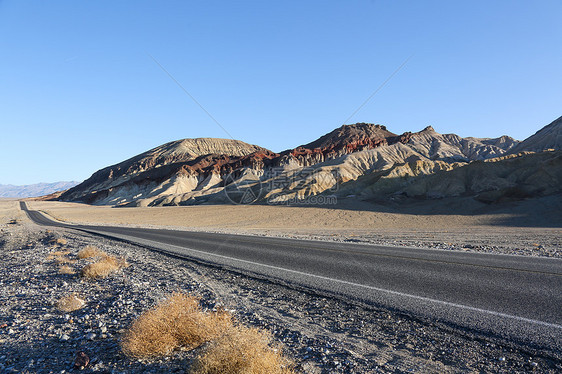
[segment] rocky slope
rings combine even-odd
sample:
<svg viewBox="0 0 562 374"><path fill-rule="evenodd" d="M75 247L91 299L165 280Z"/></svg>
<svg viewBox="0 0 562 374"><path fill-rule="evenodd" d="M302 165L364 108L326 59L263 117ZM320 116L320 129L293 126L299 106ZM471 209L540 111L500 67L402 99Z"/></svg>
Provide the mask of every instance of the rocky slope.
<svg viewBox="0 0 562 374"><path fill-rule="evenodd" d="M216 162L207 156L212 155L221 155L234 158L254 153L269 152L266 149L239 141L227 139L198 138L196 139L186 139L170 142L155 148L117 164L107 167L96 172L86 181L64 193L60 198L63 200L102 204L116 204L124 200L133 200L147 194L153 196L161 194L172 193L192 185L193 181L179 181L177 186L174 182L178 176L184 175L183 170L189 169L189 165L196 165L193 172L198 173Z"/></svg>
<svg viewBox="0 0 562 374"><path fill-rule="evenodd" d="M350 153L327 162L316 164L304 171L299 170L283 173L293 182L283 188L265 188L264 199L269 203L306 202L309 197L320 194L335 194L341 197L350 196L365 198L372 196L362 193L362 189L377 182L378 193L392 194L401 185L393 178L399 176L415 177L455 168L470 162L484 160L504 154L519 142L506 136L494 139L462 138L454 134L439 134L431 127L427 127L418 133L408 133L390 139L400 139L399 141L391 142L372 148Z"/></svg>
<svg viewBox="0 0 562 374"><path fill-rule="evenodd" d="M522 142L512 149L512 153L516 153L526 151L539 152L551 149L558 150L562 149L562 117L560 117L533 135Z"/></svg>
<svg viewBox="0 0 562 374"><path fill-rule="evenodd" d="M339 193L341 195L355 194L363 200L401 200L405 198L432 199L449 197L472 196L478 201L489 204L562 193L562 151L547 151L538 153L527 152L468 163L457 163L451 164L440 161L417 161L395 165L390 169L361 178L355 183L343 186Z"/></svg>
<svg viewBox="0 0 562 374"><path fill-rule="evenodd" d="M214 139L187 139L169 143L94 173L91 178L62 195L60 200L85 202L93 204L121 206L152 206L212 203L268 203L272 204L307 203L311 197L336 195L340 197L352 196L362 199L395 199L401 197L432 198L472 194L476 196L486 192L517 188L521 184L537 183L537 189L522 188L535 194L559 193L551 185L545 186L539 178L525 180L519 166L532 170L534 156L519 153L524 150L560 149L559 128L562 121L558 119L522 143L507 136L492 139L464 138L454 134L440 134L430 126L418 132L407 132L400 135L390 132L385 126L365 123L342 126L310 143L279 153L234 140ZM559 157L549 155L540 157L539 162L551 162L553 170L558 170ZM517 155L524 161L517 161L500 158L508 154ZM480 201L495 199L489 196Z"/></svg>

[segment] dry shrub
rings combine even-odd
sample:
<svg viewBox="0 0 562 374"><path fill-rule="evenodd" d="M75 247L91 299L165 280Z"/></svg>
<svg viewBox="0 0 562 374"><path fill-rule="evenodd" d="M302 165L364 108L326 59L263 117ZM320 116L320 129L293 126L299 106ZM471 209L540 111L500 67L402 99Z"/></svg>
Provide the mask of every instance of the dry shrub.
<svg viewBox="0 0 562 374"><path fill-rule="evenodd" d="M55 240L55 244L60 245L58 246L63 246L67 244L67 240L63 238L59 238Z"/></svg>
<svg viewBox="0 0 562 374"><path fill-rule="evenodd" d="M242 326L235 326L213 341L209 345L197 359L191 371L194 374L259 374L263 373L276 374L289 374L295 372L290 368L294 365L281 353L280 348L271 347L272 340L270 335L266 332L256 328L250 328Z"/></svg>
<svg viewBox="0 0 562 374"><path fill-rule="evenodd" d="M180 293L174 293L164 301L141 315L131 326L125 334L122 343L122 349L127 355L139 358L160 356L168 354L175 349L180 348L192 349L215 338L233 326L231 315L225 312L202 312L198 298Z"/></svg>
<svg viewBox="0 0 562 374"><path fill-rule="evenodd" d="M65 256L69 254L71 252L67 251L55 251L48 254L47 259L48 260L56 259L61 256Z"/></svg>
<svg viewBox="0 0 562 374"><path fill-rule="evenodd" d="M47 242L51 247L51 249L56 250L56 248L60 248L66 245L67 244L67 240L63 238L55 236L56 235L49 235L44 239L48 241Z"/></svg>
<svg viewBox="0 0 562 374"><path fill-rule="evenodd" d="M127 266L127 264L124 260L116 258L112 256L106 255L97 261L91 264L86 265L81 272L82 276L89 278L104 278L113 273L116 272L123 267Z"/></svg>
<svg viewBox="0 0 562 374"><path fill-rule="evenodd" d="M53 251L55 252L51 252L50 255L55 256L62 256L70 254L70 251Z"/></svg>
<svg viewBox="0 0 562 374"><path fill-rule="evenodd" d="M101 256L105 255L105 253L101 251L96 247L91 245L88 245L78 252L77 256L80 259L93 258L91 257Z"/></svg>
<svg viewBox="0 0 562 374"><path fill-rule="evenodd" d="M85 301L74 294L70 294L60 299L56 304L57 308L62 311L65 312L71 312L80 309L85 305Z"/></svg>
<svg viewBox="0 0 562 374"><path fill-rule="evenodd" d="M74 269L69 266L65 265L64 265L59 268L59 273L62 274L67 274L72 275L70 274L75 274L75 273Z"/></svg>

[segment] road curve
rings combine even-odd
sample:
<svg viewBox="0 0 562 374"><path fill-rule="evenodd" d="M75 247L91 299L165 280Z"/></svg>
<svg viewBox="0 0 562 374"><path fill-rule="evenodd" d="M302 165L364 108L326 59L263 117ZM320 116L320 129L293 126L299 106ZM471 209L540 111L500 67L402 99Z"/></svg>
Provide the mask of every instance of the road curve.
<svg viewBox="0 0 562 374"><path fill-rule="evenodd" d="M129 241L182 257L219 265L231 269L301 286L318 291L401 311L424 319L435 320L554 352L562 353L562 259L458 252L428 249L395 247L361 244L302 240L254 236L122 227L72 225L54 221L42 213L28 209L25 203L21 201L21 207L36 224L47 226L56 226L94 233Z"/></svg>

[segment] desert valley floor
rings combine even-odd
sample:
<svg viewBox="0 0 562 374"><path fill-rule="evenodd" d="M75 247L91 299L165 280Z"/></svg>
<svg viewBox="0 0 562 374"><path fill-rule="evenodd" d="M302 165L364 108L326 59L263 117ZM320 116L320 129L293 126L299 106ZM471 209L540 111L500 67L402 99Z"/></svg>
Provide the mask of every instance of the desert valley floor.
<svg viewBox="0 0 562 374"><path fill-rule="evenodd" d="M174 258L131 244L62 228L46 229L31 222L15 200L1 200L0 205L0 237L4 259L0 268L1 295L0 320L0 372L72 372L78 352L84 352L91 360L85 372L183 372L192 364L197 351L178 351L167 357L149 360L130 359L119 350L123 333L136 317L174 291L200 295L204 309L228 309L240 323L267 329L295 363L297 372L313 373L490 372L518 373L537 372L555 373L562 370L561 352L547 352L435 321L420 319L394 311L354 303L199 263ZM42 211L63 222L144 227L162 227L185 230L251 234L323 240L362 242L400 246L413 246L439 249L553 257L561 258L562 236L559 198L551 197L499 207L485 207L466 201L459 203L455 214L450 214L452 201L433 202L431 210L422 203L400 208L353 202L330 207L242 206L209 206L117 208L58 202L27 201L29 208ZM115 256L125 258L129 265L114 275L95 281L84 280L78 270L87 263L76 254L88 244ZM86 304L75 312L60 312L57 301L69 294L80 296ZM63 266L69 266L68 274L60 271Z"/></svg>
<svg viewBox="0 0 562 374"><path fill-rule="evenodd" d="M72 203L32 201L28 203L30 208L43 211L52 217L65 222L104 225L121 225L143 227L163 227L184 230L220 232L333 240L362 241L370 243L490 252L562 257L562 218L559 213L562 209L562 198L555 196L496 206L486 206L471 199L461 200L457 199L414 203L407 206L396 207L356 201L343 201L337 205L322 207L300 207L257 205L207 205L176 207L160 207L116 208Z"/></svg>

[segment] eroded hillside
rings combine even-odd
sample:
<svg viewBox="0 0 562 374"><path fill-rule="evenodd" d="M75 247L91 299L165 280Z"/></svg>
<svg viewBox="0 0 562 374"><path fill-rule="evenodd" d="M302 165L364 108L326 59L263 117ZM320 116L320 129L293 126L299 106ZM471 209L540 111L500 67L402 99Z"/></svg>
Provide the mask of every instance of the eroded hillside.
<svg viewBox="0 0 562 374"><path fill-rule="evenodd" d="M317 195L355 196L360 199L393 199L406 197L425 198L471 195L484 202L502 201L506 198L520 198L558 193L559 169L560 157L553 153L534 155L527 151L540 152L551 148L558 149L561 123L560 118L521 143L507 136L485 139L438 133L431 126L414 133L395 134L382 125L363 123L342 126L312 142L280 153L275 153L261 147L234 140L205 138L201 139L186 139L168 143L94 173L90 178L62 195L61 200L84 202L97 205L142 206L182 205L208 203L257 202L277 204L290 202L298 203ZM238 201L232 196L251 196L250 200ZM512 155L509 159L502 157Z"/></svg>

